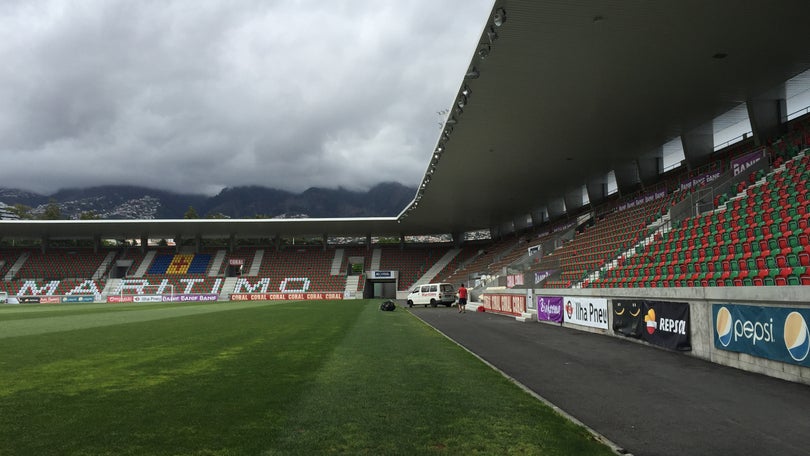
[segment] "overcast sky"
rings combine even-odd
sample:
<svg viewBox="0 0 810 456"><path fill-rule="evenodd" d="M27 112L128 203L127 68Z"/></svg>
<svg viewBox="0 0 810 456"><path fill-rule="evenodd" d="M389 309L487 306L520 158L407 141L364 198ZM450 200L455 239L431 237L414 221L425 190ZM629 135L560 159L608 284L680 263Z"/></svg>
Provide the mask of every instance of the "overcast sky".
<svg viewBox="0 0 810 456"><path fill-rule="evenodd" d="M258 185L297 191L313 186L364 189L385 180L416 186L420 181L439 133L439 112L452 103L494 0L335 0L217 1L189 0L71 1L3 0L0 4L0 168L0 186L49 193L61 188L111 184L141 185L177 191L212 194L227 186Z"/></svg>

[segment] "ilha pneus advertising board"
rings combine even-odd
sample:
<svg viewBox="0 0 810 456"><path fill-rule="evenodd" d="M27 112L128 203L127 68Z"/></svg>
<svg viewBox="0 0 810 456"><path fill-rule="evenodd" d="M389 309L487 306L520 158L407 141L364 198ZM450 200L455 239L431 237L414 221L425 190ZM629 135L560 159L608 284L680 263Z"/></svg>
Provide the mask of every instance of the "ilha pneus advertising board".
<svg viewBox="0 0 810 456"><path fill-rule="evenodd" d="M691 350L690 333L690 312L688 303L639 300L613 300L613 328L614 332L630 337L639 338L651 344L675 350L686 351Z"/></svg>
<svg viewBox="0 0 810 456"><path fill-rule="evenodd" d="M792 364L810 367L810 333L807 322L810 318L810 309L723 304L714 304L712 308L714 333L714 344L717 349L749 354L754 356Z"/></svg>
<svg viewBox="0 0 810 456"><path fill-rule="evenodd" d="M577 297L564 297L565 305L565 322L585 326L608 330L608 312L607 299L601 298Z"/></svg>

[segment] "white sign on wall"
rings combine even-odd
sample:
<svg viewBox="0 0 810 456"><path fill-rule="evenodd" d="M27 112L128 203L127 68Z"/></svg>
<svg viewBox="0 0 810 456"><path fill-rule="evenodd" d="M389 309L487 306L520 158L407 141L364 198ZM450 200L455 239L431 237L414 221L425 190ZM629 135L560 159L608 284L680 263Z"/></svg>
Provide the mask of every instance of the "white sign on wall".
<svg viewBox="0 0 810 456"><path fill-rule="evenodd" d="M591 327L603 329L608 329L608 312L607 299L602 298L580 297L564 297L564 316L565 322Z"/></svg>

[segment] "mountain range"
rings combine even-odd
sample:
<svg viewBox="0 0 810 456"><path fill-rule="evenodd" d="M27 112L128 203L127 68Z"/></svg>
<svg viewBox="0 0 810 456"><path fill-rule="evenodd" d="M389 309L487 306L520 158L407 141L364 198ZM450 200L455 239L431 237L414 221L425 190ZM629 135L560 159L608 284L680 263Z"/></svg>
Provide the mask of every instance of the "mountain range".
<svg viewBox="0 0 810 456"><path fill-rule="evenodd" d="M226 188L216 195L180 194L166 191L134 186L103 186L75 189L64 189L48 196L16 189L0 188L0 207L20 204L30 207L31 217L37 217L44 213L50 204L57 204L62 219L78 219L83 214L92 212L101 219L181 219L192 206L200 217L255 218L306 218L385 217L398 215L413 198L416 192L415 188L392 182L378 184L365 192L353 191L342 188L330 189L312 187L299 193L258 186L250 186Z"/></svg>

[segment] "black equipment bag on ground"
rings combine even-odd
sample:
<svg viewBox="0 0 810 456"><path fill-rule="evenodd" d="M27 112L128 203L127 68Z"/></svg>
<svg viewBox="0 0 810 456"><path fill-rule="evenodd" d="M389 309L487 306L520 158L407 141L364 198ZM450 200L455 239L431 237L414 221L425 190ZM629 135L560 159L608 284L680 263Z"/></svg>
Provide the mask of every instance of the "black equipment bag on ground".
<svg viewBox="0 0 810 456"><path fill-rule="evenodd" d="M396 305L393 301L389 300L382 302L380 306L380 310L385 311L394 311L396 307Z"/></svg>

